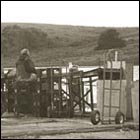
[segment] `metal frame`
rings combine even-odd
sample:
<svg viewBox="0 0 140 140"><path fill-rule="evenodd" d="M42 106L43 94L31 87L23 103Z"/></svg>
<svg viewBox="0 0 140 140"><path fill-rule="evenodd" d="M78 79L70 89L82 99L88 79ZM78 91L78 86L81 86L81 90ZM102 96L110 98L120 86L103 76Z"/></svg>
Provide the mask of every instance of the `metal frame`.
<svg viewBox="0 0 140 140"><path fill-rule="evenodd" d="M77 104L73 105L73 109L75 109L76 106L79 105L79 111L83 112L82 113L82 115L88 114L88 112L86 112L85 107L86 109L86 105L90 107L91 111L95 110L94 109L93 94L94 94L93 91L92 83L98 80L99 79L92 80L92 77L98 76L98 69L90 71L87 72L84 72L80 71L71 73L70 88L70 93L73 98L72 100L73 104L74 102ZM74 93L76 92L73 91L72 85L73 86L72 84L73 80L74 80L77 79L79 80L79 83L77 84L78 88L80 86L79 94L78 95ZM87 83L89 84L89 89L84 95L84 84ZM90 95L90 102L92 103L88 103L85 99L86 95L87 96ZM85 82L83 80L84 78L88 78L89 80ZM79 99L79 101L74 100L77 96Z"/></svg>
<svg viewBox="0 0 140 140"><path fill-rule="evenodd" d="M120 112L121 102L121 96L122 80L122 61L121 59L120 66L119 74L120 78L120 84L119 89L114 89L112 88L113 72L117 72L115 68L114 70L113 67L112 60L110 60L111 66L110 70L106 68L106 64L107 60L106 57L106 53L105 56L104 62L103 77L103 99L102 114L102 123L105 123L104 116L105 118L104 114L104 110L105 108L109 108L109 114L108 121L110 125L112 121L111 119L112 115L111 117L111 112L112 108L118 108ZM119 91L119 106L112 106L112 91L115 90ZM110 88L106 88L105 86L106 76L106 72L109 71L110 73L110 80L109 78L110 82ZM104 104L105 102L105 93L106 95L105 91L107 90L110 91L109 96L109 106Z"/></svg>
<svg viewBox="0 0 140 140"><path fill-rule="evenodd" d="M98 80L99 79L94 79L93 81L92 77L94 77L98 76L99 69L92 70L87 72L79 71L77 72L67 73L67 66L66 69L66 73L62 73L62 68L60 67L51 67L49 68L37 69L37 87L36 85L37 90L35 94L34 92L34 112L36 117L40 117L40 116L44 117L47 116L47 107L50 106L51 108L51 112L53 112L53 114L57 114L56 117L73 117L74 113L74 109L78 106L79 106L79 110L82 114L83 115L88 114L91 112L86 112L86 106L88 106L93 112L95 105L93 101L93 90L92 83ZM58 96L58 105L56 111L54 105L55 104L55 100L54 97L56 93ZM63 77L67 82L65 83L66 85L67 90L62 89L62 81ZM74 88L73 82L74 84L74 80L76 80L78 81L75 86L79 87L76 95L73 86ZM57 78L58 85L58 89L59 90L55 91L54 86L54 82ZM89 89L85 94L84 87L85 83L88 83L89 85ZM66 110L63 109L63 103L65 102L67 103L66 108ZM84 98L88 96L90 96L90 103ZM83 81L84 77L88 79L88 81ZM57 74L53 71L57 70L58 72ZM15 94L17 94L17 90L15 90ZM15 105L17 101L15 97ZM45 86L45 88L43 88L43 83ZM43 74L43 72L46 72L46 74ZM50 100L48 104L48 99ZM75 99L78 98L78 101Z"/></svg>

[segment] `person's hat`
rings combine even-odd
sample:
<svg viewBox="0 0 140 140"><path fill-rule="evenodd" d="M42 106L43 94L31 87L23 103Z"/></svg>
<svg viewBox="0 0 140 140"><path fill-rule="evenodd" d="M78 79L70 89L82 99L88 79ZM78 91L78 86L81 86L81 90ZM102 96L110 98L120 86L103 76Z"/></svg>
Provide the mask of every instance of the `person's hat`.
<svg viewBox="0 0 140 140"><path fill-rule="evenodd" d="M20 54L23 55L28 55L29 57L30 53L29 50L25 48L21 50Z"/></svg>

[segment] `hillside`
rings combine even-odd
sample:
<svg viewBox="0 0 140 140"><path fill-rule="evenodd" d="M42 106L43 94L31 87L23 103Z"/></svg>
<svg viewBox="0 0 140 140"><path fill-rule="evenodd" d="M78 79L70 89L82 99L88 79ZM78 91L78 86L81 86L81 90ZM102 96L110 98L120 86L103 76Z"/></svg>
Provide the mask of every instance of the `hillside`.
<svg viewBox="0 0 140 140"><path fill-rule="evenodd" d="M67 65L69 61L77 65L99 65L103 60L103 56L104 50L94 50L97 45L97 41L100 34L108 28L102 27L92 27L76 26L60 25L38 24L23 24L1 23L1 58L2 58L1 62L4 67L11 67L15 66L15 63L18 57L20 49L24 48L24 47L28 48L31 52L31 56L36 66L62 65ZM123 55L123 59L127 61L132 62L135 64L139 64L139 28L116 28L122 38L126 40L127 46L124 48L122 48Z"/></svg>

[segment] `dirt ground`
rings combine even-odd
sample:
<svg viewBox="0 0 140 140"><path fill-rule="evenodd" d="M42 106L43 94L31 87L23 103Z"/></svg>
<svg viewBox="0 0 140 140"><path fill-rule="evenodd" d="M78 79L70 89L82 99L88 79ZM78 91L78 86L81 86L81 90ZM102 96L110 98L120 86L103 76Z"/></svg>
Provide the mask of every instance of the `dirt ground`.
<svg viewBox="0 0 140 140"><path fill-rule="evenodd" d="M64 135L47 136L41 136L38 138L43 139L138 139L139 137L139 131L130 131L126 132L122 131L123 132L119 131L121 132L96 132L92 133L94 132L82 133L72 133Z"/></svg>
<svg viewBox="0 0 140 140"><path fill-rule="evenodd" d="M4 138L11 139L38 139L139 139L139 124L135 124L135 125L137 129L133 129L129 127L123 127L119 125L116 126L115 124L108 125L104 125L100 124L96 125L91 124L90 120L86 119L72 118L74 119L65 119L59 118L61 119L50 118L52 119L47 118L41 119L43 118L37 118L39 119L33 118L22 118L18 119L14 118L4 118L2 119L1 120L1 139L6 139ZM133 124L135 123L130 123Z"/></svg>
<svg viewBox="0 0 140 140"><path fill-rule="evenodd" d="M37 136L38 135L30 136L14 137L16 139L21 139L19 138L26 139L139 139L139 131L135 131L131 130L127 132L119 130L121 131L117 132L96 132L80 133L75 133L65 134L57 135L59 134L55 135L51 135Z"/></svg>

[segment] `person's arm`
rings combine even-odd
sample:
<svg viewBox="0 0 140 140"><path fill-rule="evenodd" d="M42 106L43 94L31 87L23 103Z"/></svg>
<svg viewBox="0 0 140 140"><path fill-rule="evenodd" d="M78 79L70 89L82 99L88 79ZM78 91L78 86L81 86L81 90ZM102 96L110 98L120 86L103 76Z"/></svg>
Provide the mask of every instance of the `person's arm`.
<svg viewBox="0 0 140 140"><path fill-rule="evenodd" d="M35 73L36 75L36 72L35 67L33 63L30 59L26 60L24 63L26 72L31 73Z"/></svg>

